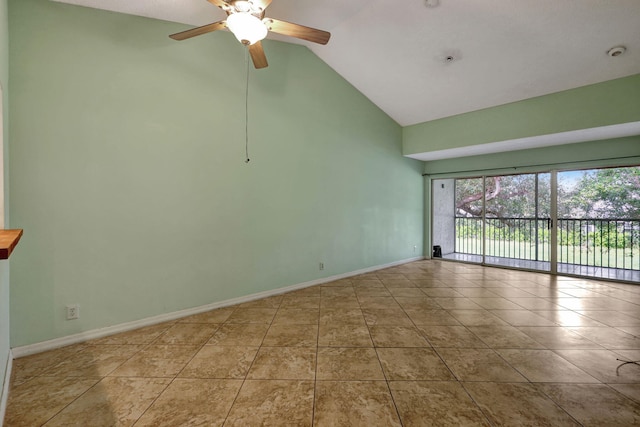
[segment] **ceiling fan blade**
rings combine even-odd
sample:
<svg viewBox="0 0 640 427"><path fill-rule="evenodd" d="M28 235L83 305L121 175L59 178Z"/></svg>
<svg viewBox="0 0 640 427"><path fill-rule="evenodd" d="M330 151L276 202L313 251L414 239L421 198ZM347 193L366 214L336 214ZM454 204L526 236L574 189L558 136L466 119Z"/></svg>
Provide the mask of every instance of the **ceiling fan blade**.
<svg viewBox="0 0 640 427"><path fill-rule="evenodd" d="M252 0L251 3L255 6L259 8L263 11L271 4L272 0Z"/></svg>
<svg viewBox="0 0 640 427"><path fill-rule="evenodd" d="M269 18L264 21L270 31L280 34L298 38L325 45L328 43L331 34L328 32L288 22L270 18Z"/></svg>
<svg viewBox="0 0 640 427"><path fill-rule="evenodd" d="M218 30L226 28L226 21L223 20L210 24L181 32L170 35L169 37L175 40L179 40L179 41Z"/></svg>
<svg viewBox="0 0 640 427"><path fill-rule="evenodd" d="M249 45L249 52L251 56L254 66L257 69L264 68L268 66L267 60L260 40L252 45Z"/></svg>

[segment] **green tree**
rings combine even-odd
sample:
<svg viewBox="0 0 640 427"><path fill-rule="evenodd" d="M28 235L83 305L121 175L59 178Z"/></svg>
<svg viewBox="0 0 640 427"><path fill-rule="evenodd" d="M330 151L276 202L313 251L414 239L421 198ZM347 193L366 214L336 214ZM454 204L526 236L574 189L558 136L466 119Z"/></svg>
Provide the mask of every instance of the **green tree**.
<svg viewBox="0 0 640 427"><path fill-rule="evenodd" d="M487 177L485 186L486 208L486 216L492 218L536 218L536 174L512 175ZM456 179L456 214L462 216L481 217L483 192L482 187L482 178L473 178L469 179ZM550 184L549 174L538 174L538 196L537 217L549 217Z"/></svg>
<svg viewBox="0 0 640 427"><path fill-rule="evenodd" d="M640 219L640 167L602 169L585 171L572 190L568 191L562 204L566 204L565 211L569 210L572 216L579 216L591 218L605 218Z"/></svg>

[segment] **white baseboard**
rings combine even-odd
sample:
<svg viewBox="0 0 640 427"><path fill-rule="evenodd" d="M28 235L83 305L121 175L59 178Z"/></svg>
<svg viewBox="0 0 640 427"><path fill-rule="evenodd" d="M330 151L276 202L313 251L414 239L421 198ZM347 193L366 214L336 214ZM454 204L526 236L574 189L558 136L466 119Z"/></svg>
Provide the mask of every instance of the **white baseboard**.
<svg viewBox="0 0 640 427"><path fill-rule="evenodd" d="M4 379L0 397L0 427L2 427L6 411L8 401L10 382L12 372L13 358L12 352L13 351L9 350Z"/></svg>
<svg viewBox="0 0 640 427"><path fill-rule="evenodd" d="M383 269L425 259L421 256L385 264L374 266L350 272L313 280L293 285L218 302L192 308L186 309L107 327L96 329L37 343L13 348L13 357L18 358L51 350L69 345L83 342L164 322L170 321L220 308L247 302L301 289L325 283Z"/></svg>

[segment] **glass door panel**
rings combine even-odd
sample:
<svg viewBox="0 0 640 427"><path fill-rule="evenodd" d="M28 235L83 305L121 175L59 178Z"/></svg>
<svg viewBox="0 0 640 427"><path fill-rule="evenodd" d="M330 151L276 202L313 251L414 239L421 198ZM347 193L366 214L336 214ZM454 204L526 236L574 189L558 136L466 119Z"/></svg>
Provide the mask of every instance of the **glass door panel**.
<svg viewBox="0 0 640 427"><path fill-rule="evenodd" d="M640 167L617 168L564 171L558 173L558 225L557 236L558 272L568 274L634 281L640 281Z"/></svg>
<svg viewBox="0 0 640 427"><path fill-rule="evenodd" d="M455 203L454 207L455 231L455 244L454 251L456 259L479 263L483 262L483 231L482 227L483 207L483 178L467 178L463 179L455 179Z"/></svg>
<svg viewBox="0 0 640 427"><path fill-rule="evenodd" d="M550 174L526 174L495 176L485 177L485 214L484 218L485 236L485 263L489 264L545 271L550 271Z"/></svg>

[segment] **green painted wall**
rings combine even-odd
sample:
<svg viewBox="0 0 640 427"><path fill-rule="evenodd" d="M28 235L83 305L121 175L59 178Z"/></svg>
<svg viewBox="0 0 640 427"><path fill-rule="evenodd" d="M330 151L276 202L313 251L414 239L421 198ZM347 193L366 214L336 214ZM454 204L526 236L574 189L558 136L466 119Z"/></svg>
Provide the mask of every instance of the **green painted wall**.
<svg viewBox="0 0 640 427"><path fill-rule="evenodd" d="M403 129L403 153L406 155L535 136L637 121L640 121L640 74L539 97L410 126Z"/></svg>
<svg viewBox="0 0 640 427"><path fill-rule="evenodd" d="M10 0L11 70L11 225L26 229L19 251L12 257L11 346L19 346L408 258L422 254L423 218L422 163L402 157L401 128L307 49L300 46L271 41L263 42L271 66L251 73L250 104L250 164L244 164L244 51L230 33L222 32L182 42L171 41L166 35L185 29L181 25L38 0ZM81 318L73 322L64 320L64 305L79 302ZM325 262L325 271L318 270L318 261Z"/></svg>
<svg viewBox="0 0 640 427"><path fill-rule="evenodd" d="M8 169L7 164L8 136L8 92L9 70L9 54L8 23L7 0L0 0L0 84L2 88L2 131L4 158L3 172L5 176L5 184ZM10 348L10 302L9 260L0 261L0 400L2 399L3 383L5 377ZM8 209L8 202L5 198L5 209Z"/></svg>

